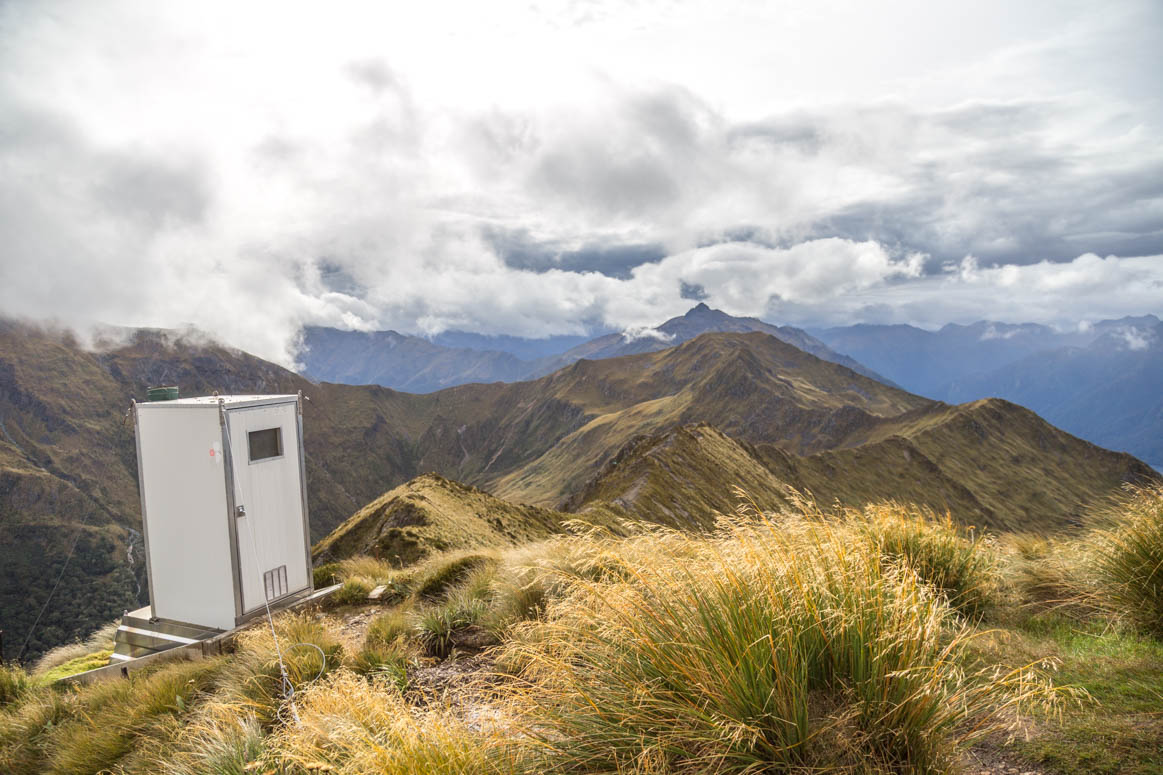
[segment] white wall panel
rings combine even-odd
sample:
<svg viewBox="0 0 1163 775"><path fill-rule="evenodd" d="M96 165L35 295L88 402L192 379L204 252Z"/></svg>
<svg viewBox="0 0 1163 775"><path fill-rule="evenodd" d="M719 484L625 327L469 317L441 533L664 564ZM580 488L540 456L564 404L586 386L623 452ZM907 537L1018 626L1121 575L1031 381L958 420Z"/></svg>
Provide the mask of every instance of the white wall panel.
<svg viewBox="0 0 1163 775"><path fill-rule="evenodd" d="M235 627L234 585L229 538L225 479L218 410L210 406L138 405L138 434L151 585L151 603L154 616L224 629Z"/></svg>

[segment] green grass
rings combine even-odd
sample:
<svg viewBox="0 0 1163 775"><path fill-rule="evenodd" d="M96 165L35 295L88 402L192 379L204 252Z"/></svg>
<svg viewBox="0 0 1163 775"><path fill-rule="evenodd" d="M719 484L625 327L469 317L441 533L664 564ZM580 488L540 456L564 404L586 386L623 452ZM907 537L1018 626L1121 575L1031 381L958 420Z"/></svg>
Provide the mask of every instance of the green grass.
<svg viewBox="0 0 1163 775"><path fill-rule="evenodd" d="M352 661L351 669L358 674L383 680L400 692L406 692L410 686L408 673L409 665L414 664L414 655L402 644L394 644L390 646L366 647L357 654Z"/></svg>
<svg viewBox="0 0 1163 775"><path fill-rule="evenodd" d="M439 706L423 709L412 708L389 681L364 679L345 671L305 690L299 709L300 722L280 728L269 740L269 753L262 759L266 770L291 773L332 772L341 775L412 775L420 772L435 775L513 775L532 771L519 769L515 743L498 730L474 730L448 710Z"/></svg>
<svg viewBox="0 0 1163 775"><path fill-rule="evenodd" d="M412 630L411 624L403 611L395 610L379 616L370 624L365 635L365 647L385 647L390 646L398 640L407 636Z"/></svg>
<svg viewBox="0 0 1163 775"><path fill-rule="evenodd" d="M78 696L78 710L70 720L47 732L49 742L45 773L85 775L111 768L143 741L139 739L160 726L164 716L184 715L197 692L206 690L217 666L213 661L173 663L137 680L103 682Z"/></svg>
<svg viewBox="0 0 1163 775"><path fill-rule="evenodd" d="M79 673L106 666L110 663L112 649L106 649L72 659L51 668L37 676L38 680L44 683L49 683Z"/></svg>
<svg viewBox="0 0 1163 775"><path fill-rule="evenodd" d="M1032 726L1029 735L1016 738L1011 744L1012 750L1031 763L1056 773L1088 775L1158 775L1163 772L1163 759L1158 755L1163 748L1163 643L1099 620L1082 623L1055 613L1037 615L1018 623L1000 649L1009 654L1020 654L1024 658L1048 658L1058 661L1054 682L1083 689L1090 699L1065 706L1062 716L1040 718Z"/></svg>
<svg viewBox="0 0 1163 775"><path fill-rule="evenodd" d="M452 588L463 582L475 571L495 564L497 560L494 555L478 553L464 553L437 557L425 564L418 572L415 584L415 593L418 598L429 601L444 599Z"/></svg>
<svg viewBox="0 0 1163 775"><path fill-rule="evenodd" d="M331 595L328 602L333 605L350 605L366 602L367 597L373 588L372 584L360 578L350 578L343 582L342 586Z"/></svg>
<svg viewBox="0 0 1163 775"><path fill-rule="evenodd" d="M320 589L331 586L342 581L339 572L339 563L335 562L328 562L315 567L313 570L313 585L315 589Z"/></svg>

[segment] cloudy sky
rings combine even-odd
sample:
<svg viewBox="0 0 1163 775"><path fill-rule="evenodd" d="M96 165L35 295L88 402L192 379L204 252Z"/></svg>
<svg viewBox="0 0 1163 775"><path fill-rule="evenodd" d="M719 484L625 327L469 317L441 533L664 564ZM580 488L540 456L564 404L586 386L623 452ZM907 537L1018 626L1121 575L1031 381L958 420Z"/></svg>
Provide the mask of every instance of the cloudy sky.
<svg viewBox="0 0 1163 775"><path fill-rule="evenodd" d="M296 333L304 323L429 333L452 329L534 336L656 324L701 300L732 313L801 325L896 321L931 326L983 318L1060 324L1163 310L1163 5L1157 2L831 2L536 2L313 3L0 0L0 314L86 324L196 326L262 356L293 363Z"/></svg>

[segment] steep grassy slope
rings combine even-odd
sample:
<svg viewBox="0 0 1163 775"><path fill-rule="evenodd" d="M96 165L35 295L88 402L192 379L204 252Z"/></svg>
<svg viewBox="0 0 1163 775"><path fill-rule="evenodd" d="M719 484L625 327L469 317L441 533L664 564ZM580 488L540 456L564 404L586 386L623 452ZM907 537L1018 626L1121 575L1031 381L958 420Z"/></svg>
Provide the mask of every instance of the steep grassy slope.
<svg viewBox="0 0 1163 775"><path fill-rule="evenodd" d="M133 465L133 440L123 427L117 405L128 398L95 357L80 354L74 341L62 336L28 336L25 329L0 320L0 626L5 630L4 657L15 657L58 576L64 570L55 605L45 616L27 649L34 655L50 646L87 633L135 603L143 572L141 547L130 561L133 523L125 517L135 507L136 487L125 465ZM73 557L66 569L65 559L72 549Z"/></svg>
<svg viewBox="0 0 1163 775"><path fill-rule="evenodd" d="M1013 529L1045 528L1046 515L1056 515L1062 523L1077 524L1087 505L1125 482L1155 481L1159 474L1130 455L1110 451L1079 439L1049 424L1027 409L1000 399L985 399L957 406L939 405L934 409L880 422L870 431L856 432L842 443L846 447L903 437L954 481L972 490L979 501L992 511L992 520L997 526Z"/></svg>
<svg viewBox="0 0 1163 775"><path fill-rule="evenodd" d="M758 503L769 508L786 502L786 481L768 467L755 447L729 437L709 424L683 426L664 434L639 436L631 441L604 465L599 473L564 504L564 509L588 516L605 513L637 521L651 521L678 528L709 529L714 525L715 514L732 514L739 502L732 489L740 487Z"/></svg>
<svg viewBox="0 0 1163 775"><path fill-rule="evenodd" d="M854 448L838 465L854 467L850 480L880 483L885 457L868 454L868 442L904 434L914 449L982 503L1017 502L1030 514L1074 508L1090 490L1117 485L1120 477L1090 463L1100 453L1073 447L1031 416L1017 418L1045 443L1010 448L1005 436L1014 419L976 420L980 428L934 417L951 410L820 359L763 332L708 334L663 351L574 364L539 380L513 384L463 385L423 396L378 387L312 383L274 364L207 342L157 331L136 331L93 352L82 349L66 335L3 322L0 333L0 519L4 519L3 558L16 576L5 588L6 649L22 638L21 626L33 619L36 595L28 590L54 580L75 537L81 574L67 573L44 624L67 638L84 630L76 612L90 578L103 593L98 621L142 598L138 585L142 552L130 552L140 526L132 429L122 421L131 398L142 399L148 385L178 384L184 394L305 392L312 399L305 407L308 497L313 537L320 538L376 497L428 470L473 485L511 501L554 507L586 485L617 450L642 434L662 434L684 424L706 422L741 442L778 445L771 455L811 455ZM1048 488L1065 495L1042 492L1032 482L1060 470L1078 482ZM920 491L919 479L905 467L895 485ZM89 545L77 530L98 531Z"/></svg>
<svg viewBox="0 0 1163 775"><path fill-rule="evenodd" d="M761 507L772 508L787 502L786 486L810 493L821 503L839 502L852 507L883 499L905 500L952 513L957 520L995 530L1054 531L1077 525L1086 509L1106 499L1122 482L1146 483L1163 481L1156 472L1128 455L1107 451L1058 431L1022 408L996 399L958 407L939 406L910 413L905 418L885 421L859 445L801 456L769 444L752 445L736 440L710 426L687 426L659 436L640 437L623 449L566 505L569 510L600 513L607 511L637 519L665 519L678 526L708 526L715 512L730 513L736 505L730 489L739 484Z"/></svg>
<svg viewBox="0 0 1163 775"><path fill-rule="evenodd" d="M406 438L411 397L378 388L371 397L352 387L335 397L286 370L243 353L162 332L142 331L93 352L81 348L69 334L0 320L0 579L0 621L6 632L4 657L15 657L32 622L62 569L61 583L31 642L26 657L85 633L144 600L145 590L133 428L124 418L131 399L143 400L147 385L179 384L187 395L212 392L293 392L303 389L316 399L307 406L307 472L313 532L320 537L362 504L415 473L415 456Z"/></svg>
<svg viewBox="0 0 1163 775"><path fill-rule="evenodd" d="M435 474L425 474L391 490L355 513L316 545L313 554L317 562L362 555L386 559L398 567L415 563L431 553L449 550L517 545L541 539L561 531L561 523L574 515L500 500L479 489L452 481Z"/></svg>
<svg viewBox="0 0 1163 775"><path fill-rule="evenodd" d="M1163 322L1119 329L1099 337L1085 347L1069 347L1035 354L986 373L974 375L951 384L947 389L951 400L964 401L987 395L999 396L1031 408L1051 422L1072 433L1106 447L1127 451L1163 470L1163 340Z"/></svg>
<svg viewBox="0 0 1163 775"><path fill-rule="evenodd" d="M560 501L584 484L613 452L641 433L657 433L677 425L703 421L750 442L777 441L795 452L831 447L855 428L873 424L877 417L892 416L929 405L929 401L900 391L837 365L821 360L770 336L758 333L740 334L709 334L665 351L598 361L582 361L547 378L546 390L585 411L584 421L538 458L495 480L494 490L503 497L548 505Z"/></svg>

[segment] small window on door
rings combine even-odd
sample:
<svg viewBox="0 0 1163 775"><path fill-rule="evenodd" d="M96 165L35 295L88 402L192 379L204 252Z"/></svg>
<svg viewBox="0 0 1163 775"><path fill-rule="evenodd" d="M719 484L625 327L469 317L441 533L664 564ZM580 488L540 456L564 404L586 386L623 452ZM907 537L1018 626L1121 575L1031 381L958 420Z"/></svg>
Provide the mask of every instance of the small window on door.
<svg viewBox="0 0 1163 775"><path fill-rule="evenodd" d="M282 456L281 428L277 427L268 429L248 432L249 454L249 462L254 462Z"/></svg>

